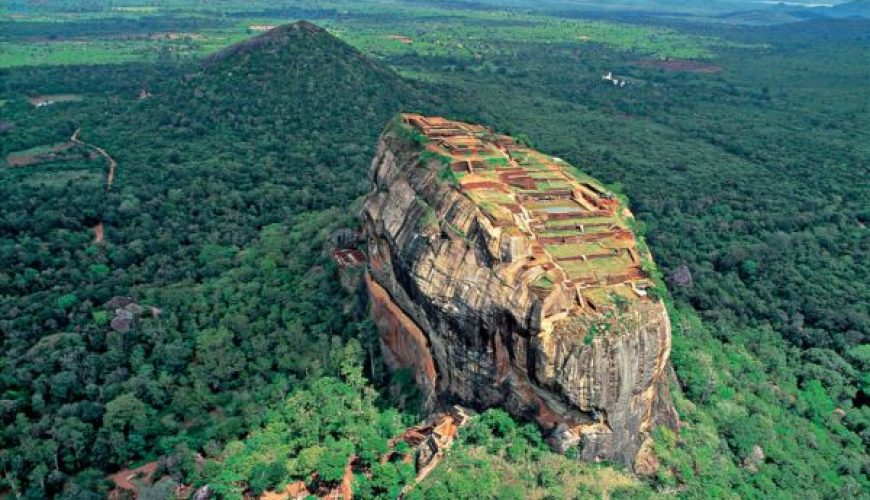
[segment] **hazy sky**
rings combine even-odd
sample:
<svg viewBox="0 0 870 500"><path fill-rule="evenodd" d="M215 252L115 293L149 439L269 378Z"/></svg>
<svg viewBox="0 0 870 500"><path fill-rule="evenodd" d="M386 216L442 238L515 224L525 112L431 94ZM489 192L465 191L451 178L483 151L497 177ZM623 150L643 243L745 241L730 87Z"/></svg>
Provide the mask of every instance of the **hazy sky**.
<svg viewBox="0 0 870 500"><path fill-rule="evenodd" d="M561 7L581 9L586 8L604 8L608 9L627 8L639 10L657 10L661 9L676 10L741 10L773 4L782 3L790 5L801 5L809 7L828 6L844 3L849 0L790 0L783 2L775 0L482 0L482 3L497 4L507 6L519 6L531 8L540 7L550 8ZM476 0L479 4L481 0Z"/></svg>

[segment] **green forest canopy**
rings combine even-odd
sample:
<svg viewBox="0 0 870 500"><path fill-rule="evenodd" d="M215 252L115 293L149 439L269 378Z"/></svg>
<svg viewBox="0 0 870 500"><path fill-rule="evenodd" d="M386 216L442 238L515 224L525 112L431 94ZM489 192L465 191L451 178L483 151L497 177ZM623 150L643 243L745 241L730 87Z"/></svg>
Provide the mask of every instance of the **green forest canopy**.
<svg viewBox="0 0 870 500"><path fill-rule="evenodd" d="M107 149L120 162L114 187L106 193L101 161L84 158L1 171L0 312L3 352L0 374L2 484L27 497L103 495L105 473L160 456L175 457L167 470L180 482L219 484L227 474L254 488L277 486L309 471L290 467L322 445L306 441L275 459L282 470L235 466L231 456L259 457L268 442L237 440L267 425L284 400L349 382L342 365L364 365L377 348L362 305L338 285L335 266L322 251L334 229L354 227L353 202L369 189L366 172L378 132L399 109L443 114L530 136L539 148L565 158L601 179L623 183L659 264L668 274L684 264L692 271L692 287L673 287L674 365L683 390L677 401L684 423L680 436L658 435L661 474L638 488L647 492L675 487L685 495L854 497L867 490L868 295L866 182L868 110L857 83L866 80L866 68L848 63L866 56L866 22L812 22L799 32L777 27L732 33L734 47L719 48L715 62L726 70L709 74L675 73L633 65L639 55L591 43L500 40L480 59L448 54L384 54L377 63L320 30L292 30L204 67L183 61L3 71L3 154L63 142L80 126L85 140ZM373 419L389 419L378 440L416 418L412 406L394 412L395 397L381 397L333 442L356 442ZM111 298L132 296L145 311L127 332L113 330ZM544 449L506 461L474 462L493 473L555 461ZM82 93L83 101L34 108L23 99L35 93ZM599 75L606 67L633 80L625 91L602 86ZM462 475L442 477L448 495L463 491ZM384 491L401 484L401 472L384 471ZM474 458L476 442L461 443L457 461ZM203 471L191 465L196 452L214 461ZM105 224L105 244L94 244L92 226ZM380 389L388 382L378 370L365 372ZM748 468L756 445L763 448L764 461ZM522 481L551 484L535 475L520 474ZM134 99L146 87L154 97Z"/></svg>

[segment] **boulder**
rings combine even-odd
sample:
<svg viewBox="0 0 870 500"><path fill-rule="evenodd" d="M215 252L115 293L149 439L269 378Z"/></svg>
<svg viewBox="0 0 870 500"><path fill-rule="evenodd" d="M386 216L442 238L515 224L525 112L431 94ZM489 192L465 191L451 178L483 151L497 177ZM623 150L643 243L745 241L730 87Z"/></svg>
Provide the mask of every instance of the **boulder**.
<svg viewBox="0 0 870 500"><path fill-rule="evenodd" d="M688 266L684 264L679 266L675 271L668 276L668 282L673 285L683 287L691 287L693 283L693 280L691 272Z"/></svg>
<svg viewBox="0 0 870 500"><path fill-rule="evenodd" d="M758 472L759 465L763 463L765 459L765 455L762 447L757 444L753 446L751 451L743 460L743 468L752 473Z"/></svg>

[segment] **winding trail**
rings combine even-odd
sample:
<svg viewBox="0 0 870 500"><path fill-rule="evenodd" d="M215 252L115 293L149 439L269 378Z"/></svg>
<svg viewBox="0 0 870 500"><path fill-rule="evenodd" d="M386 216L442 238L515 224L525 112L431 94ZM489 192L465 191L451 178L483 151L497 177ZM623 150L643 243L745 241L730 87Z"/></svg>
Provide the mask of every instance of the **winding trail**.
<svg viewBox="0 0 870 500"><path fill-rule="evenodd" d="M77 128L71 137L70 141L80 145L94 150L104 158L107 160L109 168L106 183L106 191L110 190L113 182L117 163L103 148L87 143L77 138L81 130L80 128Z"/></svg>
<svg viewBox="0 0 870 500"><path fill-rule="evenodd" d="M107 161L109 168L106 180L105 190L108 192L112 186L117 165L117 161L113 158L102 148L82 141L78 137L82 128L77 128L71 136L70 141L81 146L92 149L95 151ZM98 244L103 243L104 239L104 226L102 221L92 227L94 234L94 239L93 243Z"/></svg>

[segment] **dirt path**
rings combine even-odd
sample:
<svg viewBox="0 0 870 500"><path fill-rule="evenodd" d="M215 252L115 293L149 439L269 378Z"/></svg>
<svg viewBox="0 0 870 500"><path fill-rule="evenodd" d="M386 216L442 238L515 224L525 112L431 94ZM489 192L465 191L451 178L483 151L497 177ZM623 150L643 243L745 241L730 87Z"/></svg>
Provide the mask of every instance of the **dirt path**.
<svg viewBox="0 0 870 500"><path fill-rule="evenodd" d="M104 238L104 227L102 222L100 222L93 227L94 235L95 235L93 243L98 244L103 242Z"/></svg>
<svg viewBox="0 0 870 500"><path fill-rule="evenodd" d="M106 180L105 190L108 192L111 188L113 183L117 162L103 148L81 141L78 137L81 129L77 128L70 138L70 142L94 150L107 161L109 168ZM104 239L104 227L103 222L99 222L93 227L94 235L94 239L93 243L98 244L103 243Z"/></svg>
<svg viewBox="0 0 870 500"><path fill-rule="evenodd" d="M103 148L81 141L78 137L81 129L77 128L71 137L70 141L85 147L91 148L107 160L109 168L106 184L106 188L107 192L111 188L114 178L117 163Z"/></svg>

